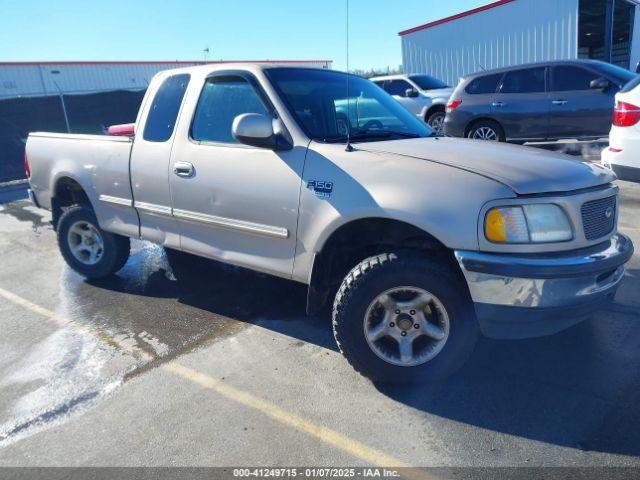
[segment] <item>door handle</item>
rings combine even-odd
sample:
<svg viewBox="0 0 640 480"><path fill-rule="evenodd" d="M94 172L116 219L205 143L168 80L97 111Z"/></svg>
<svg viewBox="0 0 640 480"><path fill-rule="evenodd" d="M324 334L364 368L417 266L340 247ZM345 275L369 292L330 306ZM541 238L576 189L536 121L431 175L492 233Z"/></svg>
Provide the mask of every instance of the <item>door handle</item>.
<svg viewBox="0 0 640 480"><path fill-rule="evenodd" d="M565 105L569 102L565 100L553 100L552 103L559 106Z"/></svg>
<svg viewBox="0 0 640 480"><path fill-rule="evenodd" d="M493 102L491 105L494 107L501 107L505 106L505 103L503 102Z"/></svg>
<svg viewBox="0 0 640 480"><path fill-rule="evenodd" d="M175 162L173 166L173 170L174 174L178 176L187 178L195 176L195 169L192 163L186 162Z"/></svg>

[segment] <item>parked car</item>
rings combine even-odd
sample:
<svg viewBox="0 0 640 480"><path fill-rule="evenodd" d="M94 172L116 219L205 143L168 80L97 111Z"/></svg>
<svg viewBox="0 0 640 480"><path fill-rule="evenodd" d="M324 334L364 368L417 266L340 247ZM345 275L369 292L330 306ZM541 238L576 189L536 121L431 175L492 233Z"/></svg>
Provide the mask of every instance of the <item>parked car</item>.
<svg viewBox="0 0 640 480"><path fill-rule="evenodd" d="M588 60L540 63L483 72L464 77L457 86L448 105L444 128L445 134L457 137L466 137L480 140L517 142L568 139L579 139L584 140L605 137L609 134L611 116L614 105L614 97L621 87L634 78L634 74L622 68L603 62Z"/></svg>
<svg viewBox="0 0 640 480"><path fill-rule="evenodd" d="M577 323L613 297L624 275L624 266L633 253L632 241L617 231L618 199L612 171L545 151L433 136L433 131L378 87L364 79L329 70L237 64L200 66L161 72L151 81L135 125L110 128L115 136L33 133L28 137L26 162L33 203L51 211L62 255L71 268L91 279L116 273L129 258L130 238L136 238L308 284L307 311L314 312L333 301L333 328L338 347L355 369L376 380L402 382L440 379L458 369L470 355L479 331L496 338L522 338L554 333ZM361 118L360 103L367 106L366 118Z"/></svg>
<svg viewBox="0 0 640 480"><path fill-rule="evenodd" d="M640 182L640 75L626 85L615 97L616 103L613 116L611 131L609 137L609 146L602 153L602 164L613 169L620 179L629 181Z"/></svg>
<svg viewBox="0 0 640 480"><path fill-rule="evenodd" d="M446 105L453 91L451 87L439 80L429 75L419 75L396 75L375 77L370 79L392 96L410 111L426 122L437 134L442 133Z"/></svg>

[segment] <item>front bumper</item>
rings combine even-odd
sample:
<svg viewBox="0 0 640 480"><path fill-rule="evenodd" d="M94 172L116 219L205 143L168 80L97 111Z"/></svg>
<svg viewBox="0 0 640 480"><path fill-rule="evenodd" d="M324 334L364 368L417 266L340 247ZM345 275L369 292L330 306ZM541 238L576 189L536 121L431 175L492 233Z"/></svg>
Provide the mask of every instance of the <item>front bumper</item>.
<svg viewBox="0 0 640 480"><path fill-rule="evenodd" d="M578 251L546 254L492 254L468 251L456 251L455 254L465 276L474 304L481 330L487 336L493 338L526 338L554 334L581 321L613 299L624 274L624 266L633 254L633 244L629 238L620 233L604 244Z"/></svg>

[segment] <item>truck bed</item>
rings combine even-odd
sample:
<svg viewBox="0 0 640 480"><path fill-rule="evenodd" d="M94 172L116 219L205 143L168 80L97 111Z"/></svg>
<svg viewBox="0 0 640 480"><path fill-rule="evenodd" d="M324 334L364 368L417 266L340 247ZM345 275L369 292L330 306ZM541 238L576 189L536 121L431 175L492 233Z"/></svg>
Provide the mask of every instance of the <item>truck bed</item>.
<svg viewBox="0 0 640 480"><path fill-rule="evenodd" d="M133 138L120 136L36 132L29 135L26 152L32 174L30 181L31 187L40 206L47 209L52 209L51 199L56 195L55 188L62 177L78 183L87 194L102 228L106 230L123 233L127 232L136 233L132 230L134 222L137 231L137 217L132 205L133 200L129 174L129 165ZM111 199L119 199L120 206L108 201Z"/></svg>

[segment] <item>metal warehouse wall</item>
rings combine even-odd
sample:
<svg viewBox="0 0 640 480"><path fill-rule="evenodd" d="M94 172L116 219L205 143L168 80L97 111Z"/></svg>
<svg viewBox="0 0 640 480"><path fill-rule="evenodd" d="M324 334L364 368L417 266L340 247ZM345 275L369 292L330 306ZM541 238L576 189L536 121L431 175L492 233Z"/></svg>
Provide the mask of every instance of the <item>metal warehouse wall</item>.
<svg viewBox="0 0 640 480"><path fill-rule="evenodd" d="M204 62L52 62L28 63L0 63L0 100L9 98L54 95L62 93L70 95L122 90L145 90L150 80L158 71L200 64ZM308 61L273 61L273 63L292 63L331 69L331 61L317 60Z"/></svg>
<svg viewBox="0 0 640 480"><path fill-rule="evenodd" d="M0 99L22 96L37 96L58 95L60 91L66 94L80 94L114 90L142 90L146 89L151 78L158 72L162 70L191 65L194 63L149 63L123 64L97 63L50 63L26 64L0 64Z"/></svg>
<svg viewBox="0 0 640 480"><path fill-rule="evenodd" d="M427 73L455 86L461 76L484 69L490 69L538 61L565 59L573 59L577 57L578 0L515 0L515 1L445 23L402 35L403 68L405 73Z"/></svg>

